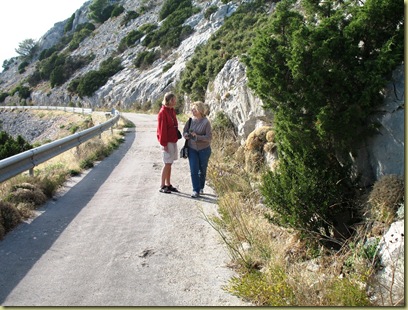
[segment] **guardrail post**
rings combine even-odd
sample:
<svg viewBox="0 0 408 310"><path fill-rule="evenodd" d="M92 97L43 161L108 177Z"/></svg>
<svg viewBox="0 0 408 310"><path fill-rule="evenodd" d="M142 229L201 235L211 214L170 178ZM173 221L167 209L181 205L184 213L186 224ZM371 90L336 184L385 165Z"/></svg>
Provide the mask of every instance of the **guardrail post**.
<svg viewBox="0 0 408 310"><path fill-rule="evenodd" d="M34 175L34 170L32 167L30 170L29 168L29 173L30 177L33 177Z"/></svg>

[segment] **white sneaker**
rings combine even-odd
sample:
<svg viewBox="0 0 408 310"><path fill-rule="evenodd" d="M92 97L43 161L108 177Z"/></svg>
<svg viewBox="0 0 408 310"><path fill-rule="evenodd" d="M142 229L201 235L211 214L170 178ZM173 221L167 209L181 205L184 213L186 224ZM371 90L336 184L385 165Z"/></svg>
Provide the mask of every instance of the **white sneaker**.
<svg viewBox="0 0 408 310"><path fill-rule="evenodd" d="M202 188L199 193L200 195L204 194L204 192Z"/></svg>
<svg viewBox="0 0 408 310"><path fill-rule="evenodd" d="M191 196L193 198L198 198L199 197L199 193L198 193L194 191L193 192Z"/></svg>

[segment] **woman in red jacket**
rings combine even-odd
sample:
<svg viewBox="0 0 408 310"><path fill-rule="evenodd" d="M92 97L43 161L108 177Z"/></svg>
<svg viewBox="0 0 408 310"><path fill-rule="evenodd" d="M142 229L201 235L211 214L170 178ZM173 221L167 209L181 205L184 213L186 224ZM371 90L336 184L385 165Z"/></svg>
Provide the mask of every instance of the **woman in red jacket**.
<svg viewBox="0 0 408 310"><path fill-rule="evenodd" d="M157 138L161 146L164 166L162 170L160 192L164 193L179 192L176 188L172 186L170 181L172 164L174 161L178 159L178 151L177 147L178 135L177 137L178 123L176 113L174 109L176 105L176 96L172 93L166 93L164 97L161 109L158 114Z"/></svg>

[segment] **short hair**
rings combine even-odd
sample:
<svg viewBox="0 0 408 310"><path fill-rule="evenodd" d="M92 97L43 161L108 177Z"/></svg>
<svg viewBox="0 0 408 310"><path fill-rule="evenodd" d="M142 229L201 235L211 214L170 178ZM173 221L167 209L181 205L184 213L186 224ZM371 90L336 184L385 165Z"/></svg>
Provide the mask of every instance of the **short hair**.
<svg viewBox="0 0 408 310"><path fill-rule="evenodd" d="M174 93L170 92L169 92L165 94L163 100L162 104L166 106L167 106L172 99L176 97Z"/></svg>
<svg viewBox="0 0 408 310"><path fill-rule="evenodd" d="M209 113L209 108L207 104L205 104L201 101L196 101L191 104L191 108L195 108L203 117L207 116Z"/></svg>

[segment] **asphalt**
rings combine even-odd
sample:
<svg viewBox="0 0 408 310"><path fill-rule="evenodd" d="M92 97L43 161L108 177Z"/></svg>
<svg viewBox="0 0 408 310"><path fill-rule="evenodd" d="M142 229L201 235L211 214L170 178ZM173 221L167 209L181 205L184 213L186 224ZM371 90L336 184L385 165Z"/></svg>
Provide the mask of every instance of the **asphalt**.
<svg viewBox="0 0 408 310"><path fill-rule="evenodd" d="M180 189L180 193L165 194L158 192L162 165L160 151L156 136L156 116L126 113L123 115L136 124L136 128L126 134L124 143L114 153L81 176L72 178L55 198L44 205L33 220L22 223L0 242L0 305L5 306L212 306L248 306L245 302L222 289L235 274L227 265L230 261L227 247L205 218L218 215L217 197L211 188L206 187L206 194L199 199L190 198L191 186L187 159L179 159L173 164L172 184ZM179 140L179 149L184 141Z"/></svg>

